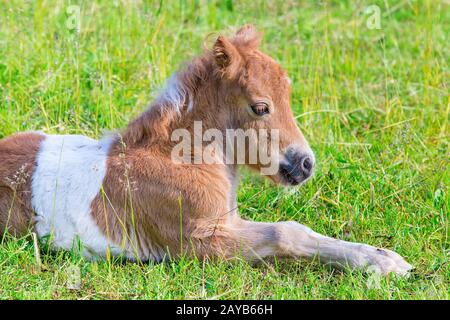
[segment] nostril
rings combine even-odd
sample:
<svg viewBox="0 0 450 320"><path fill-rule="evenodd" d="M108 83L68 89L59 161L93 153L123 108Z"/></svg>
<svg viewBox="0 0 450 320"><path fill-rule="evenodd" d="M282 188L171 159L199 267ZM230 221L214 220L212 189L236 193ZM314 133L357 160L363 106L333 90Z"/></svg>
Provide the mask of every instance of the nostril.
<svg viewBox="0 0 450 320"><path fill-rule="evenodd" d="M313 162L311 158L308 156L306 156L302 161L301 166L302 164L302 168L304 171L309 173L311 170L313 166Z"/></svg>

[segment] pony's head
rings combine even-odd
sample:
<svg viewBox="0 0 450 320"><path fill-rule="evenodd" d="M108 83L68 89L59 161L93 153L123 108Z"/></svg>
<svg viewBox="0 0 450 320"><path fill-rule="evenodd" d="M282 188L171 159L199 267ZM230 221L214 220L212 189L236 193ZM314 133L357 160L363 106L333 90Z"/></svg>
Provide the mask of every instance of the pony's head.
<svg viewBox="0 0 450 320"><path fill-rule="evenodd" d="M237 157L246 159L232 163L246 165L261 172L277 183L288 185L297 185L308 179L312 174L315 162L314 154L297 126L291 107L290 98L290 82L286 73L277 62L259 50L260 34L250 25L242 27L233 37L227 38L220 35L213 45L213 49L194 59L185 70L174 75L163 92L150 108L128 126L123 138L127 145L152 145L159 144L161 149L168 149L178 159L178 147L182 147L184 156L191 160L191 134L195 129L195 122L200 121L203 127L214 130L211 134L222 134L227 128L226 139L221 135L218 139L227 142L226 150L229 150L229 129L234 132L233 139L239 139L240 133L245 136L245 143L231 143L234 150L232 157L226 156L227 160L235 161ZM182 137L188 137L175 147L167 148L169 135L172 143Z"/></svg>
<svg viewBox="0 0 450 320"><path fill-rule="evenodd" d="M220 36L215 42L212 51L216 65L216 73L219 79L218 100L224 102L222 107L231 109L231 115L234 128L246 130L250 129L260 132L267 132L267 135L258 135L252 143L261 146L269 146L271 161L275 163L276 170L271 173L267 174L273 181L286 185L297 185L308 179L312 174L315 163L315 156L297 125L291 107L290 90L290 81L286 73L276 61L259 50L260 35L251 25L245 25L231 38ZM264 169L264 165L258 155L256 163L246 163L251 167L258 170ZM278 138L275 146L273 137L276 131ZM248 147L245 152L249 152Z"/></svg>

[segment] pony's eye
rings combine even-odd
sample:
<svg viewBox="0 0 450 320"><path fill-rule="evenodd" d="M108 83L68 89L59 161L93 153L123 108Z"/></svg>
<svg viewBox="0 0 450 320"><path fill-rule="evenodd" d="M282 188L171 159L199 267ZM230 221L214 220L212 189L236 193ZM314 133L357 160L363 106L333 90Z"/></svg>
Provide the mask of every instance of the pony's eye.
<svg viewBox="0 0 450 320"><path fill-rule="evenodd" d="M258 102L249 106L251 107L251 108L254 113L258 116L263 116L270 113L269 105L267 103L263 102Z"/></svg>

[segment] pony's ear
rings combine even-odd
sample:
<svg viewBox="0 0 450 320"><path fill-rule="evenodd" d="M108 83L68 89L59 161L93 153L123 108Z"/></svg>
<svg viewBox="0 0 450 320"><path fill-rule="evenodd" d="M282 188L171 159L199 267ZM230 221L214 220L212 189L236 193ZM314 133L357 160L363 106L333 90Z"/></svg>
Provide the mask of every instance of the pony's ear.
<svg viewBox="0 0 450 320"><path fill-rule="evenodd" d="M240 46L245 47L250 50L254 50L258 48L262 37L262 33L258 32L254 26L249 24L246 24L237 31L233 40L236 43Z"/></svg>
<svg viewBox="0 0 450 320"><path fill-rule="evenodd" d="M230 79L237 77L240 70L242 66L243 60L239 52L233 44L223 36L219 36L215 43L213 47L213 52L216 63L219 68L220 73Z"/></svg>

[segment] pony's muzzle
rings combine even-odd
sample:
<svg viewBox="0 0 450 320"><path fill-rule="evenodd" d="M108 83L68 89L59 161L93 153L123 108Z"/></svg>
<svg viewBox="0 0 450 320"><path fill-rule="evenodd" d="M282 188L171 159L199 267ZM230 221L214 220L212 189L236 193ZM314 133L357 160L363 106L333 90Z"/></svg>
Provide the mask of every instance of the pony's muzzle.
<svg viewBox="0 0 450 320"><path fill-rule="evenodd" d="M294 147L289 147L285 153L284 158L280 163L279 170L279 174L282 178L284 183L290 185L297 185L307 180L312 175L314 170L315 162L314 154L310 150L306 151L302 151L301 149Z"/></svg>

